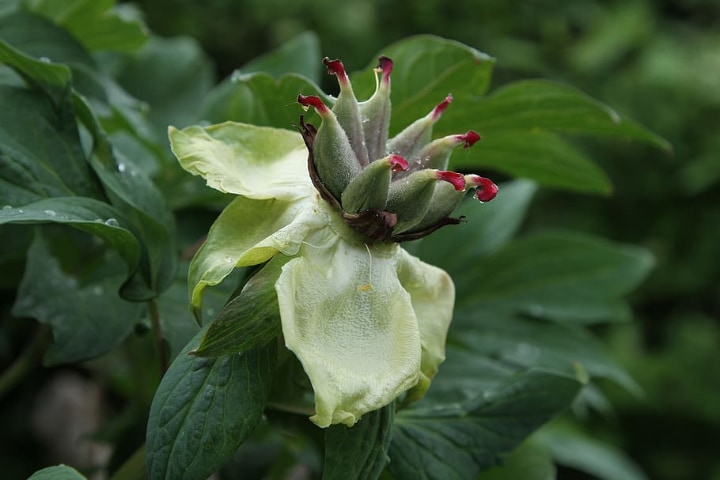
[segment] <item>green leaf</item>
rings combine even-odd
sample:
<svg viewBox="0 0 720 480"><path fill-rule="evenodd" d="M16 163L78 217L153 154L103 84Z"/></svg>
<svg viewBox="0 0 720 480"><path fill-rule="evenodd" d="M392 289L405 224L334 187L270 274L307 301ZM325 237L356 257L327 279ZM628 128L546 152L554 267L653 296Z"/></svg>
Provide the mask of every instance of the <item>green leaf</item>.
<svg viewBox="0 0 720 480"><path fill-rule="evenodd" d="M188 354L197 347L201 334L200 332L178 356L165 375L157 391L151 407L147 428L147 441L148 477L152 480L183 478L189 480L204 480L226 462L251 433L260 420L269 390L276 357L275 343L241 354L229 355L213 359L199 358Z"/></svg>
<svg viewBox="0 0 720 480"><path fill-rule="evenodd" d="M377 55L389 56L394 62L392 77L392 110L391 135L395 134L417 119L427 114L451 92L458 102L465 102L467 98L484 94L489 87L494 58L458 42L428 35L421 35L402 40L389 46ZM369 98L375 87L375 75L372 70L378 65L376 59L364 70L352 75L353 87L359 99L363 100Z"/></svg>
<svg viewBox="0 0 720 480"><path fill-rule="evenodd" d="M17 208L3 207L0 211L0 225L8 223L25 224L40 224L47 223L66 224L96 236L104 240L116 250L126 263L129 275L136 271L140 256L140 246L136 237L125 228L127 222L119 212L111 206L90 198L80 197L53 197Z"/></svg>
<svg viewBox="0 0 720 480"><path fill-rule="evenodd" d="M467 128L476 129L487 138L496 133L541 130L579 134L603 135L645 141L670 152L671 148L667 141L634 122L623 118L612 109L574 88L545 80L527 80L510 84L496 91L488 97L467 102L460 108L448 110L438 125L438 132L455 133L455 126L460 124Z"/></svg>
<svg viewBox="0 0 720 480"><path fill-rule="evenodd" d="M529 131L483 132L483 140L471 149L459 151L451 157L455 168L474 169L485 168L503 172L512 176L532 179L542 185L576 192L608 194L613 190L610 180L602 170L579 151L553 133L535 130Z"/></svg>
<svg viewBox="0 0 720 480"><path fill-rule="evenodd" d="M395 402L378 410L365 414L355 426L349 427L339 424L328 427L325 432L325 454L322 480L369 480L378 479L388 460L387 454L391 439L391 432L395 415Z"/></svg>
<svg viewBox="0 0 720 480"><path fill-rule="evenodd" d="M19 51L13 48L0 39L0 60L18 73L27 81L43 90L52 100L55 105L60 105L67 94L68 87L71 77L70 69L65 65L49 63L49 62L38 60Z"/></svg>
<svg viewBox="0 0 720 480"><path fill-rule="evenodd" d="M461 404L436 405L429 402L419 402L418 407L397 413L389 454L391 461L387 467L397 479L440 480L466 480L497 464L501 458L511 452L532 432L571 403L581 385L574 379L534 370L522 373L507 380L496 388Z"/></svg>
<svg viewBox="0 0 720 480"><path fill-rule="evenodd" d="M633 480L647 480L647 476L642 471L630 458L612 445L597 440L579 431L570 425L554 422L541 430L536 437L538 443L545 446L552 454L557 463L589 474L594 478L602 480L614 480L618 479Z"/></svg>
<svg viewBox="0 0 720 480"><path fill-rule="evenodd" d="M86 478L74 469L65 465L58 465L41 469L32 474L27 480L86 480Z"/></svg>
<svg viewBox="0 0 720 480"><path fill-rule="evenodd" d="M294 74L284 75L277 80L267 73L236 74L230 79L225 81L208 94L201 111L202 117L213 123L233 121L257 125L288 129L296 129L299 124L300 115L304 115L308 122L319 125L319 117L313 112L304 112L296 100L299 93L306 95L317 95L327 98L319 87L304 77Z"/></svg>
<svg viewBox="0 0 720 480"><path fill-rule="evenodd" d="M531 441L524 443L507 457L500 466L495 467L482 473L474 480L556 480L556 469L552 457L547 449L542 447Z"/></svg>
<svg viewBox="0 0 720 480"><path fill-rule="evenodd" d="M79 195L99 199L103 197L99 183L89 167L81 145L70 98L67 94L56 109L42 93L9 87L0 86L0 103L3 107L0 111L0 202L13 206L27 204L46 197Z"/></svg>
<svg viewBox="0 0 720 480"><path fill-rule="evenodd" d="M476 393L519 369L536 367L562 375L599 377L612 380L636 395L640 392L638 385L612 358L602 343L587 330L571 325L554 324L542 321L497 314L491 311L478 310L457 312L448 337L447 360L441 367L441 372L434 380L427 396L445 401L454 401ZM483 379L468 375L468 371L483 371Z"/></svg>
<svg viewBox="0 0 720 480"><path fill-rule="evenodd" d="M525 217L527 209L537 189L535 183L525 180L518 180L500 185L500 193L493 201L482 205L475 201L466 201L454 212L453 217L465 217L465 221L459 225L443 228L424 238L419 244L417 255L427 262L442 267L452 275L467 268L468 261L496 250L506 244L517 231Z"/></svg>
<svg viewBox="0 0 720 480"><path fill-rule="evenodd" d="M247 63L237 70L235 75L242 73L264 72L276 78L292 73L303 76L315 84L320 84L321 59L320 42L315 32L304 32L290 40L278 48Z"/></svg>
<svg viewBox="0 0 720 480"><path fill-rule="evenodd" d="M18 288L18 294L12 312L15 316L32 317L52 328L54 341L43 359L46 365L73 363L102 355L121 343L131 332L140 315L140 305L124 301L116 293L122 279L111 276L85 287L78 284L77 280L63 272L58 262L51 254L42 236L38 234L30 248L24 277Z"/></svg>
<svg viewBox="0 0 720 480"><path fill-rule="evenodd" d="M264 345L279 335L281 331L280 315L275 284L282 268L291 258L283 255L275 255L267 264L248 281L237 296L228 302L220 312L203 337L198 348L192 353L200 357L216 357L224 355L243 352L252 348Z"/></svg>
<svg viewBox="0 0 720 480"><path fill-rule="evenodd" d="M630 292L646 277L654 263L652 254L641 248L613 243L587 235L568 232L544 233L516 241L491 255L475 261L471 267L454 273L457 286L457 309L523 313L528 315L561 321L587 323L626 320L630 314L627 306L619 297Z"/></svg>
<svg viewBox="0 0 720 480"><path fill-rule="evenodd" d="M98 50L132 51L142 46L147 38L145 26L137 19L125 18L115 6L115 0L68 0L64 1L50 0L23 0L26 8L51 20L68 31L84 45L89 51Z"/></svg>
<svg viewBox="0 0 720 480"><path fill-rule="evenodd" d="M203 99L215 83L212 64L196 40L185 37L166 39L154 37L131 58L116 75L117 80L125 90L135 97L147 103L150 107L147 118L154 127L156 142L166 144L168 124L183 127L200 121L199 110Z"/></svg>
<svg viewBox="0 0 720 480"><path fill-rule="evenodd" d="M93 139L93 145L90 164L102 182L111 203L131 220L129 228L136 236L142 240L143 252L141 275L136 276L133 282L126 283L123 288L123 296L131 300L142 301L153 298L166 289L172 283L177 262L174 243L174 218L159 190L140 168L129 159L123 157L120 152L114 152L113 148L94 113L83 98L76 94L73 97L79 118L88 129Z"/></svg>

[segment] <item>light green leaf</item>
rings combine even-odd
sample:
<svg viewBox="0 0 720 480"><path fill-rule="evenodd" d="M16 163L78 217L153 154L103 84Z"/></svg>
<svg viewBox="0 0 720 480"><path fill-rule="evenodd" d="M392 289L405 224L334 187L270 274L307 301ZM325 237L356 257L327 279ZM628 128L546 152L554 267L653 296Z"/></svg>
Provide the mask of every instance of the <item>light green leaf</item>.
<svg viewBox="0 0 720 480"><path fill-rule="evenodd" d="M58 465L41 469L32 474L27 480L86 480L86 478L74 469L65 465Z"/></svg>
<svg viewBox="0 0 720 480"><path fill-rule="evenodd" d="M321 82L320 74L322 56L320 50L320 42L315 32L304 32L290 40L276 49L243 65L234 75L238 75L242 73L264 72L278 79L286 74L295 74L303 76L316 85Z"/></svg>
<svg viewBox="0 0 720 480"><path fill-rule="evenodd" d="M392 74L392 116L390 136L394 135L417 119L427 114L451 92L459 103L469 97L484 94L489 86L491 73L494 62L493 58L461 43L428 35L421 35L402 40L383 49L378 55L385 55L392 59L394 64ZM372 71L377 65L377 60L373 59L372 63L364 70L352 75L353 87L359 99L364 100L370 97L375 87L375 76Z"/></svg>
<svg viewBox="0 0 720 480"><path fill-rule="evenodd" d="M123 16L121 10L115 8L115 0L24 0L25 7L38 14L51 20L68 31L84 45L89 51L98 50L133 51L143 45L147 38L147 32L142 22L135 18L127 18Z"/></svg>
<svg viewBox="0 0 720 480"><path fill-rule="evenodd" d="M387 453L390 444L392 427L395 414L395 402L378 410L367 414L353 427L349 428L344 425L335 425L328 428L325 432L325 453L322 480L372 480L379 477L388 460Z"/></svg>
<svg viewBox="0 0 720 480"><path fill-rule="evenodd" d="M478 476L475 480L556 480L556 469L552 457L547 449L531 441L526 441L519 448L514 451L498 466L484 472Z"/></svg>
<svg viewBox="0 0 720 480"><path fill-rule="evenodd" d="M233 76L216 87L206 98L201 111L201 117L213 123L232 121L278 128L296 130L303 114L308 122L319 126L319 117L313 112L304 112L297 102L298 94L317 95L327 98L317 85L306 78L296 74L286 74L277 79L266 73L241 73Z"/></svg>
<svg viewBox="0 0 720 480"><path fill-rule="evenodd" d="M609 194L612 188L609 178L598 166L590 161L585 155L555 134L540 130L483 132L483 140L471 149L459 151L451 157L455 168L474 169L491 169L517 177L532 179L542 185L576 192Z"/></svg>
<svg viewBox="0 0 720 480"><path fill-rule="evenodd" d="M18 290L17 298L12 311L14 316L35 318L41 323L51 326L53 333L53 343L45 355L44 362L48 365L73 363L102 355L121 343L131 332L140 315L140 305L124 301L116 294L122 278L108 277L87 287L80 286L75 278L65 274L48 249L43 238L38 234L29 251L25 274Z"/></svg>
<svg viewBox="0 0 720 480"><path fill-rule="evenodd" d="M623 118L609 107L571 87L544 80L528 80L510 84L498 90L487 97L464 103L463 108L449 109L438 126L439 132L453 133L457 125L464 125L465 129L470 128L477 129L480 133L488 136L492 133L541 130L579 134L602 135L645 141L665 150L671 149L668 142L652 132L629 120Z"/></svg>
<svg viewBox="0 0 720 480"><path fill-rule="evenodd" d="M281 333L281 328L275 283L282 267L291 258L276 254L268 263L247 282L238 295L227 303L207 330L194 354L201 357L216 357L224 355L243 352L252 348L264 345L276 337Z"/></svg>
<svg viewBox="0 0 720 480"><path fill-rule="evenodd" d="M459 225L445 227L422 239L419 243L417 251L418 256L429 263L441 267L452 275L467 268L468 261L496 250L506 244L517 231L525 217L526 211L537 189L533 182L524 179L500 185L500 193L493 201L482 205L475 201L470 200L463 203L454 213L453 217L464 217L465 221Z"/></svg>
<svg viewBox="0 0 720 480"><path fill-rule="evenodd" d="M225 463L252 432L260 421L269 390L276 357L275 344L241 354L228 355L214 359L197 358L189 354L198 344L202 331L187 346L178 356L164 376L153 401L147 427L147 465L148 477L152 480L181 478L191 480L204 480Z"/></svg>
<svg viewBox="0 0 720 480"><path fill-rule="evenodd" d="M619 299L636 287L648 274L654 263L651 253L638 247L616 244L584 234L565 232L544 233L516 241L491 255L475 261L471 267L454 273L458 288L457 310L507 311L562 321L588 323L603 321L626 320L629 316L628 307Z"/></svg>
<svg viewBox="0 0 720 480"><path fill-rule="evenodd" d="M440 405L422 401L414 408L399 412L396 416L389 454L391 459L388 468L396 478L426 480L466 480L497 464L501 458L511 452L532 432L563 409L568 407L579 390L580 384L571 378L559 376L541 371L531 370L510 378L495 388L461 404Z"/></svg>

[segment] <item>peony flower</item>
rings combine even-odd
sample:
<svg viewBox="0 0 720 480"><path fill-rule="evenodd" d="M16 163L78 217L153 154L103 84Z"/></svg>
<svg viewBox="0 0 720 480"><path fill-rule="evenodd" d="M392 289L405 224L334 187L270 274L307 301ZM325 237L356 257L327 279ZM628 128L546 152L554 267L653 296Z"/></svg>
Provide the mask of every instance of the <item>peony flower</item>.
<svg viewBox="0 0 720 480"><path fill-rule="evenodd" d="M418 239L443 226L460 222L449 216L470 190L479 201L491 201L498 189L488 178L446 171L451 149L461 145L469 147L481 137L473 131L431 140L432 127L452 100L451 95L392 139L388 139L391 60L382 56L376 71L376 91L367 101L358 102L341 61L324 59L327 68L339 81L340 93L329 108L320 97L299 95L298 102L305 108L314 108L323 121L317 129L300 118L300 132L229 122L207 127L193 126L180 131L171 127L169 133L173 151L186 171L204 177L211 188L238 195L219 216L190 266L191 305L199 312L205 287L220 283L234 268L261 264L275 258L285 262L275 283L285 345L300 361L312 385L315 398L315 413L310 419L320 427L341 423L351 426L365 413L381 408L405 393L407 400L421 398L444 358L446 336L453 312L454 286L447 273L414 257L402 248L399 242Z"/></svg>

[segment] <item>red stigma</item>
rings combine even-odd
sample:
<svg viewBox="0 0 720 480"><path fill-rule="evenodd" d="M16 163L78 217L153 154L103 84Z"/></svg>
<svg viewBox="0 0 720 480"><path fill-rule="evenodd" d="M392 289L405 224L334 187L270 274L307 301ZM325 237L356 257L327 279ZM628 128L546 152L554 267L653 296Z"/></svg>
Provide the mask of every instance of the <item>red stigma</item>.
<svg viewBox="0 0 720 480"><path fill-rule="evenodd" d="M459 173L450 171L437 170L437 179L445 181L453 185L456 191L460 191L464 190L466 186L465 180L463 175Z"/></svg>
<svg viewBox="0 0 720 480"><path fill-rule="evenodd" d="M394 154L389 156L389 163L393 172L406 171L408 168L408 163L403 157Z"/></svg>
<svg viewBox="0 0 720 480"><path fill-rule="evenodd" d="M475 144L475 143L481 139L480 135L474 131L471 130L466 133L462 135L457 135L456 137L458 141L464 142L464 148L468 148Z"/></svg>
<svg viewBox="0 0 720 480"><path fill-rule="evenodd" d="M307 96L299 94L296 100L304 107L309 107L311 106L316 109L317 112L322 115L323 114L329 112L328 108L322 101L318 96L310 95L312 96Z"/></svg>
<svg viewBox="0 0 720 480"><path fill-rule="evenodd" d="M488 178L478 176L478 177L473 179L475 183L477 183L480 188L477 190L475 195L478 200L482 202L486 202L490 201L495 198L497 194L499 189L497 185Z"/></svg>
<svg viewBox="0 0 720 480"><path fill-rule="evenodd" d="M390 75L392 71L393 67L393 63L391 59L385 56L381 56L379 59L378 69L382 74L382 82L388 83L390 79Z"/></svg>
<svg viewBox="0 0 720 480"><path fill-rule="evenodd" d="M442 115L449 105L453 100L452 94L448 94L446 98L442 102L435 106L432 112L432 118L434 122Z"/></svg>
<svg viewBox="0 0 720 480"><path fill-rule="evenodd" d="M328 73L336 76L341 84L349 82L345 68L343 64L340 60L331 60L327 57L323 58L323 63L327 68Z"/></svg>

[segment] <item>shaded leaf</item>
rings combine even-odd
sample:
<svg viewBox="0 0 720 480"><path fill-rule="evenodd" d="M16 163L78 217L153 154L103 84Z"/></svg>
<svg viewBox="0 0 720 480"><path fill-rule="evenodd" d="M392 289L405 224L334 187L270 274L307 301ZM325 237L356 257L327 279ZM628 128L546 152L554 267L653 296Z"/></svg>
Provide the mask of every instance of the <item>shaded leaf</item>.
<svg viewBox="0 0 720 480"><path fill-rule="evenodd" d="M29 250L25 274L19 286L17 298L12 311L13 315L31 317L52 328L53 343L45 354L44 362L48 365L72 363L96 357L109 351L123 341L131 332L140 315L140 305L124 301L116 294L122 278L107 277L87 287L79 285L76 279L64 273L58 262L49 251L42 236L38 234Z"/></svg>
<svg viewBox="0 0 720 480"><path fill-rule="evenodd" d="M455 273L458 290L457 308L461 310L508 311L568 322L592 322L627 319L630 315L627 306L618 298L634 289L646 277L655 262L650 253L638 247L616 244L584 234L564 232L542 234L516 241L491 255L474 262L472 267Z"/></svg>
<svg viewBox="0 0 720 480"><path fill-rule="evenodd" d="M242 354L229 355L213 359L200 358L189 355L190 351L196 348L202 333L199 333L178 356L165 375L154 398L147 427L147 466L148 476L151 480L183 478L190 480L204 480L226 462L250 434L261 419L275 363L276 352L274 343Z"/></svg>
<svg viewBox="0 0 720 480"><path fill-rule="evenodd" d="M137 268L140 255L140 246L135 236L126 229L127 222L118 211L111 206L89 198L81 197L53 197L17 208L3 207L0 211L0 223L35 224L51 223L66 224L101 238L114 248L124 260L127 265L128 273L132 274Z"/></svg>
<svg viewBox="0 0 720 480"><path fill-rule="evenodd" d="M519 448L514 451L498 466L484 472L478 476L475 480L556 480L556 469L552 457L547 449L531 441L522 444Z"/></svg>
<svg viewBox="0 0 720 480"><path fill-rule="evenodd" d="M328 427L325 431L325 455L322 480L372 480L378 478L383 470L388 460L387 453L391 439L391 432L395 415L395 402L378 410L365 414L358 423L351 427L339 424Z"/></svg>
<svg viewBox="0 0 720 480"><path fill-rule="evenodd" d="M241 352L264 345L279 335L281 331L280 315L275 284L282 268L291 258L283 255L276 255L246 283L239 294L227 303L207 330L194 354L201 357L214 357Z"/></svg>
<svg viewBox="0 0 720 480"><path fill-rule="evenodd" d="M416 254L429 263L443 268L452 275L467 268L468 259L474 259L493 251L506 244L517 231L525 217L526 211L537 189L535 183L525 180L519 180L502 184L498 196L491 202L482 205L475 201L469 200L465 202L454 212L453 217L465 217L464 222L456 226L446 226L421 240Z"/></svg>
<svg viewBox="0 0 720 480"><path fill-rule="evenodd" d="M67 66L59 64L55 64L45 61L38 60L15 49L0 39L0 61L14 69L19 74L27 81L43 90L52 100L56 106L61 104L66 96L71 76L70 70Z"/></svg>
<svg viewBox="0 0 720 480"><path fill-rule="evenodd" d="M389 453L391 461L387 467L397 479L409 479L466 480L497 464L501 458L513 450L532 432L571 403L581 386L576 380L540 371L527 371L508 379L496 388L461 404L438 405L422 401L417 407L397 414Z"/></svg>

